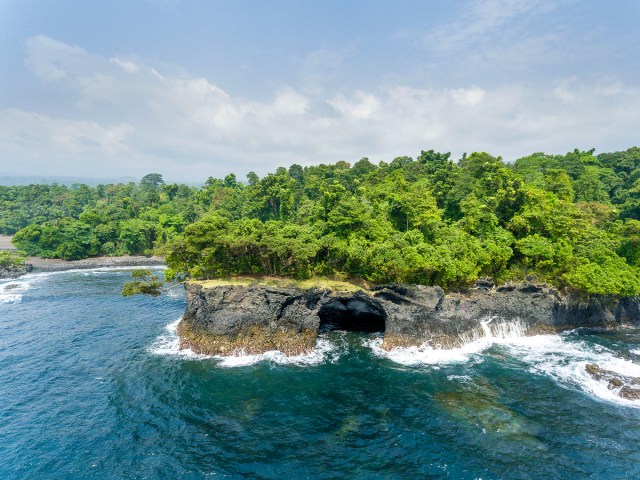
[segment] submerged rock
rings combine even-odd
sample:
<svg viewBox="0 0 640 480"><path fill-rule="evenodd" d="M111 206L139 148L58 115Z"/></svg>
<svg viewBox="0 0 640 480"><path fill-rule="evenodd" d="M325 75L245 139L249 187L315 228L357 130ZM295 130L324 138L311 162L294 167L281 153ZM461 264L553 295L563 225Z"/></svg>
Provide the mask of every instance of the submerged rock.
<svg viewBox="0 0 640 480"><path fill-rule="evenodd" d="M607 382L609 389L616 392L621 397L630 400L640 400L640 377L631 377L622 375L610 370L603 369L594 364L586 364L585 368L588 374L596 380Z"/></svg>
<svg viewBox="0 0 640 480"><path fill-rule="evenodd" d="M496 287L489 279L485 279L468 292L446 294L440 287L399 284L380 285L369 290L362 289L349 292L340 292L317 288L300 288L288 286L269 287L262 285L222 285L206 287L196 282L185 283L187 307L178 329L182 347L206 354L260 353L277 349L286 354L301 354L313 349L318 332L335 329L370 332L377 331L384 332L383 348L390 349L400 346L418 346L426 342L435 348L453 348L480 336L501 334L507 325L517 324L520 334L535 334L584 327L609 327L624 323L640 323L640 305L637 298L564 294L544 284L527 283L509 284Z"/></svg>

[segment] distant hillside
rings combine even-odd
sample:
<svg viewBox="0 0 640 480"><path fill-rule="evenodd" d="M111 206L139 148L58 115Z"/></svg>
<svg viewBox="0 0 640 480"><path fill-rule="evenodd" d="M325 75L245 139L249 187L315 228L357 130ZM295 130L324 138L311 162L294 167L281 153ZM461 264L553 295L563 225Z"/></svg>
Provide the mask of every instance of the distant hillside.
<svg viewBox="0 0 640 480"><path fill-rule="evenodd" d="M74 184L85 184L89 186L96 186L100 184L114 184L134 182L139 182L137 178L126 176L115 178L99 178L85 177L63 176L41 176L37 175L23 176L2 173L0 176L0 185L9 186L15 186L37 184L54 184L70 186Z"/></svg>

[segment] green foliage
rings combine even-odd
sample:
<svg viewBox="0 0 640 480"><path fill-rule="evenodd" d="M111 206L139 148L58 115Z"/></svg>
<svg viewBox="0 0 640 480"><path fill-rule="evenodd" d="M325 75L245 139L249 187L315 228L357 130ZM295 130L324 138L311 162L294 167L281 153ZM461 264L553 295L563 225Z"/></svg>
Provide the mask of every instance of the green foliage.
<svg viewBox="0 0 640 480"><path fill-rule="evenodd" d="M0 267L5 268L10 268L18 266L23 264L26 260L27 256L23 252L19 252L7 250L0 250Z"/></svg>
<svg viewBox="0 0 640 480"><path fill-rule="evenodd" d="M148 277L152 275L152 271L148 269L136 269L131 272L132 278L137 279Z"/></svg>
<svg viewBox="0 0 640 480"><path fill-rule="evenodd" d="M640 293L640 148L634 147L624 151L595 155L593 150L575 150L564 155L533 154L509 164L485 152L465 155L456 164L448 154L425 150L415 159L404 155L377 165L363 157L352 165L344 161L305 167L295 164L261 177L250 171L244 184L232 173L221 179L209 177L201 189L163 182L160 174L147 174L139 184L62 187L58 186L0 187L0 232L15 233L14 244L31 255L72 259L95 255L141 254L153 251L166 257L165 279L214 278L232 275L274 275L304 279L316 276L355 277L373 282L412 282L454 289L470 285L480 276L493 276L498 282L532 276L562 288L571 287L594 293L633 295ZM149 273L138 273L125 292L153 291L155 287Z"/></svg>
<svg viewBox="0 0 640 480"><path fill-rule="evenodd" d="M70 260L99 255L106 256L147 253L181 234L186 226L197 218L206 209L197 202L198 189L177 184L165 185L160 174L148 174L139 184L101 185L93 189L83 185L77 185L71 188L55 186L0 187L0 230L5 233L12 233L17 230L13 243L29 254L49 258L61 258Z"/></svg>
<svg viewBox="0 0 640 480"><path fill-rule="evenodd" d="M121 294L126 297L132 296L138 294L144 294L154 296L160 296L163 283L158 276L153 275L151 270L145 269L136 269L131 272L133 280L124 284L122 288Z"/></svg>

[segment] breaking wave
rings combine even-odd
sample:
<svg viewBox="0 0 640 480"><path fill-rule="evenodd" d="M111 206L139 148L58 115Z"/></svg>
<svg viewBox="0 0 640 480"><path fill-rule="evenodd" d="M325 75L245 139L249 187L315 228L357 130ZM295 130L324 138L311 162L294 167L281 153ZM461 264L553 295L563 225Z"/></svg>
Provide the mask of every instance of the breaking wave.
<svg viewBox="0 0 640 480"><path fill-rule="evenodd" d="M24 292L28 290L52 276L71 274L81 274L84 276L98 276L120 271L128 271L138 269L150 269L156 271L167 269L165 265L152 265L148 266L110 266L90 268L85 269L81 268L56 271L29 273L18 278L5 280L0 281L0 304L5 303L18 303L22 301Z"/></svg>
<svg viewBox="0 0 640 480"><path fill-rule="evenodd" d="M282 365L312 366L329 362L334 364L347 349L347 343L340 337L335 335L319 334L314 350L306 354L296 355L288 355L276 350L270 351L260 354L244 354L240 353L228 356L198 354L189 349L179 349L180 342L177 333L177 327L182 317L165 326L165 333L159 336L149 348L149 352L155 355L168 356L175 356L183 359L196 360L215 360L218 366L227 368L248 366L263 362Z"/></svg>
<svg viewBox="0 0 640 480"><path fill-rule="evenodd" d="M611 350L599 345L591 344L574 336L560 335L537 335L539 336L526 337L504 345L504 350L513 357L527 364L530 372L549 376L561 385L580 389L599 399L628 406L640 407L640 403L622 398L617 395L617 391L609 388L608 382L596 380L588 374L585 367L589 363L623 376L630 377L640 377L640 365L618 356Z"/></svg>
<svg viewBox="0 0 640 480"><path fill-rule="evenodd" d="M512 322L495 322L493 317L480 322L481 330L459 336L462 343L460 347L448 349L435 347L427 343L412 347L398 347L388 350L382 348L382 338L366 339L363 344L370 348L376 356L385 358L406 366L433 365L468 362L472 356L481 353L496 343L502 343L523 337L526 333L526 328L524 324L518 321Z"/></svg>
<svg viewBox="0 0 640 480"><path fill-rule="evenodd" d="M563 335L555 334L526 336L526 327L519 322L494 322L490 319L481 322L481 331L461 337L463 343L460 347L451 349L435 348L427 344L416 347L400 347L387 351L381 347L382 339L378 338L365 340L364 344L373 350L374 354L405 366L431 365L436 366L455 363L466 363L474 359L482 360L482 354L491 347L495 347L514 359L523 363L525 368L532 373L549 376L563 387L579 389L596 398L613 403L640 408L640 403L620 397L616 389L610 389L608 382L594 379L586 370L586 365L590 363L625 377L640 377L640 365L630 360L622 358L613 351L605 347L582 340L576 335ZM632 354L640 355L640 349L630 350Z"/></svg>
<svg viewBox="0 0 640 480"><path fill-rule="evenodd" d="M16 279L0 282L0 303L17 303L21 301L23 296L23 293L30 289L32 283L21 279Z"/></svg>

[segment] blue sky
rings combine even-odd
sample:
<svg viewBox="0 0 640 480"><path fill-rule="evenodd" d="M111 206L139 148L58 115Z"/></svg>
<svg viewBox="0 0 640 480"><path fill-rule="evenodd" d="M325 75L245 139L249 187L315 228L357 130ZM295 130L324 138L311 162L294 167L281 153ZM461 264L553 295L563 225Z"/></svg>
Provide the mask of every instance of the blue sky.
<svg viewBox="0 0 640 480"><path fill-rule="evenodd" d="M640 2L633 0L604 1L539 0L437 1L152 1L4 1L0 8L0 171L24 175L141 176L149 172L161 172L167 180L198 181L232 172L242 177L251 169L262 175L281 165L354 162L365 155L376 162L429 149L452 152L456 159L464 152L486 151L509 160L537 151L561 153L577 148L613 151L639 144L640 106Z"/></svg>

